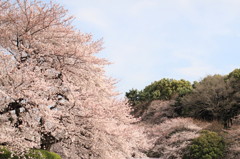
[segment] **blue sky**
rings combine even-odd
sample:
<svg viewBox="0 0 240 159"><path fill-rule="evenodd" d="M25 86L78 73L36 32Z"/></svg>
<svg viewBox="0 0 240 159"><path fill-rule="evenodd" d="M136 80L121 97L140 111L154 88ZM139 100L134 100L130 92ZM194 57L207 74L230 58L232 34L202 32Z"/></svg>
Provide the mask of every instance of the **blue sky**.
<svg viewBox="0 0 240 159"><path fill-rule="evenodd" d="M80 31L93 34L95 39L103 38L104 42L104 49L98 56L108 59L113 64L106 67L107 75L115 78L120 82L116 85L118 90L124 94L127 91L132 88L142 89L147 85L154 81L164 78L185 79L190 81L199 80L205 76L211 74L226 74L230 72L234 69L240 67L240 1L238 0L117 0L54 0L59 3L69 10L70 14L76 17L74 24Z"/></svg>

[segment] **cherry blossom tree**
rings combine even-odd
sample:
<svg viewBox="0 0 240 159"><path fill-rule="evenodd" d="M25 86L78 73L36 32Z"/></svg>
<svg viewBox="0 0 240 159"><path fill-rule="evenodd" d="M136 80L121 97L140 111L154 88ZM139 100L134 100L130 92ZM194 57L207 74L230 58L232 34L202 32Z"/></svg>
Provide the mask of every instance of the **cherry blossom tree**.
<svg viewBox="0 0 240 159"><path fill-rule="evenodd" d="M188 145L191 143L192 139L197 138L199 135L200 131L210 125L206 123L202 124L197 124L197 121L195 121L191 118L183 118L177 117L179 118L174 118L166 120L163 122L159 124L152 125L150 124L146 125L146 130L152 142L154 143L152 148L148 151L148 155L149 157L160 158L171 158L182 159Z"/></svg>
<svg viewBox="0 0 240 159"><path fill-rule="evenodd" d="M64 158L106 158L124 158L134 156L142 156L141 150L148 146L143 134L142 128L133 123L138 121L128 114L130 109L126 101L121 101L116 98L117 93L114 89L115 80L105 77L104 66L110 63L107 60L98 58L94 55L102 50L102 40L92 41L92 35L81 33L72 26L71 22L74 18L67 15L67 11L59 5L52 2L47 3L35 0L18 0L12 1L4 0L0 0L0 44L2 48L0 52L0 125L1 129L0 138L0 145L4 145L16 152L23 152L31 148L39 148L54 151L58 153Z"/></svg>

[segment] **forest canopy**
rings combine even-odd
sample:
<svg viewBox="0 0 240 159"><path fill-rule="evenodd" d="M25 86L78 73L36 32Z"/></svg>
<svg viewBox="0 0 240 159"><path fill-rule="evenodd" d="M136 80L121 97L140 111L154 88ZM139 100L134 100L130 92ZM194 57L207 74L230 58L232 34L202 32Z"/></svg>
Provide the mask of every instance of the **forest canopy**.
<svg viewBox="0 0 240 159"><path fill-rule="evenodd" d="M158 100L156 99L164 100L168 100L176 98L178 96L183 96L192 91L192 84L188 81L182 79L180 80L170 79L164 78L162 79L154 82L147 86L142 90L132 89L128 92L126 92L126 96L129 100L132 105L138 104L145 101Z"/></svg>
<svg viewBox="0 0 240 159"><path fill-rule="evenodd" d="M139 105L142 103L154 100L176 100L174 106L175 112L181 116L188 117L193 117L198 119L209 120L207 121L217 120L223 123L226 128L232 126L232 119L240 113L240 69L235 69L227 75L210 75L204 78L198 82L196 81L192 84L188 81L184 80L180 80L168 79L164 78L149 85L144 88L143 90L139 91L137 89L133 89L126 93L126 96L135 111L139 109Z"/></svg>

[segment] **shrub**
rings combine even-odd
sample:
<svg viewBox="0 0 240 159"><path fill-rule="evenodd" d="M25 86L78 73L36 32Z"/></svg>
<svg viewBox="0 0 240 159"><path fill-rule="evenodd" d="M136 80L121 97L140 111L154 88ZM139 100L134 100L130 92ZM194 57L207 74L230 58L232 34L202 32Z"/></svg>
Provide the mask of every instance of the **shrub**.
<svg viewBox="0 0 240 159"><path fill-rule="evenodd" d="M33 159L31 158L38 159L61 159L61 158L58 154L44 150L31 150L26 156L27 159Z"/></svg>
<svg viewBox="0 0 240 159"><path fill-rule="evenodd" d="M214 132L208 131L204 130L206 131L202 131L200 136L192 141L192 144L187 148L187 152L183 158L186 159L218 159L224 156L225 144L223 138L216 133Z"/></svg>
<svg viewBox="0 0 240 159"><path fill-rule="evenodd" d="M25 155L26 159L61 159L61 158L58 154L44 150L29 150L31 151L26 154ZM1 147L0 150L0 159L19 159L21 158L14 155L13 154L13 153L6 148L5 147Z"/></svg>

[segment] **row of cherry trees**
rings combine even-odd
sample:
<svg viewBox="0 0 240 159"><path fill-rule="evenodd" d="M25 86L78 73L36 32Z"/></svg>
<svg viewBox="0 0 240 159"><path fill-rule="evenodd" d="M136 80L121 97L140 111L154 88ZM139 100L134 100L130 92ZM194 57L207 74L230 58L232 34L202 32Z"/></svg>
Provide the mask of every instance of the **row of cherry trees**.
<svg viewBox="0 0 240 159"><path fill-rule="evenodd" d="M116 99L117 92L114 91L114 85L115 81L105 76L104 71L104 66L109 63L104 59L97 58L94 54L99 52L102 48L102 41L93 41L91 35L82 33L76 30L71 24L73 17L68 16L66 10L62 7L52 2L48 3L35 0L0 0L0 43L1 47L0 62L0 145L4 145L17 152L23 152L30 148L40 148L54 151L61 154L63 158L122 158L140 155L139 149L143 149L147 144L144 139L141 128L133 124L136 120L129 115L129 108L125 101L120 101Z"/></svg>

